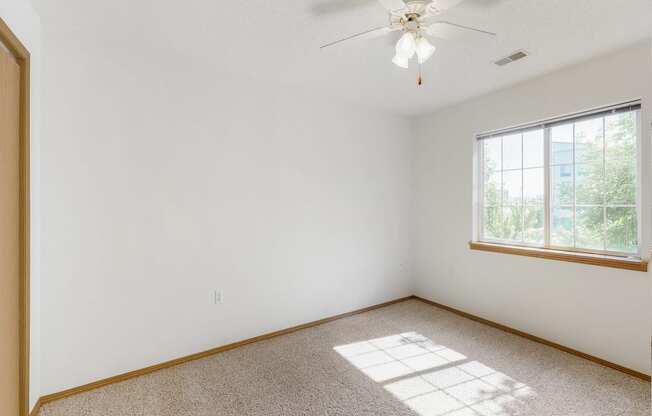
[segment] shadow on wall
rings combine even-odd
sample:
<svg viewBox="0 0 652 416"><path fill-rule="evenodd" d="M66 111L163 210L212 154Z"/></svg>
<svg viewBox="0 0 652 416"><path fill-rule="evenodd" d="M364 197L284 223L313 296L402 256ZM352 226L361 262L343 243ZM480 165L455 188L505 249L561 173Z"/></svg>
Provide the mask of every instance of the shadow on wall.
<svg viewBox="0 0 652 416"><path fill-rule="evenodd" d="M438 344L415 332L408 332L335 347L335 351L370 378L381 385L395 397L420 416L504 416L515 415L523 406L526 400L536 397L536 393L528 386L515 380L510 377L443 345Z"/></svg>

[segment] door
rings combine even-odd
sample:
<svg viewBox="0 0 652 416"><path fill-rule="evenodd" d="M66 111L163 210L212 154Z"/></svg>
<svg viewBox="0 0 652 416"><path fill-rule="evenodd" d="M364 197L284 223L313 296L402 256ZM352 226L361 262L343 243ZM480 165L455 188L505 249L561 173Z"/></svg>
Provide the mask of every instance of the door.
<svg viewBox="0 0 652 416"><path fill-rule="evenodd" d="M20 235L21 219L20 212L21 208L20 147L20 67L10 52L0 45L0 415L19 415L21 407L20 403L21 327L22 323L20 299L21 283L21 240Z"/></svg>

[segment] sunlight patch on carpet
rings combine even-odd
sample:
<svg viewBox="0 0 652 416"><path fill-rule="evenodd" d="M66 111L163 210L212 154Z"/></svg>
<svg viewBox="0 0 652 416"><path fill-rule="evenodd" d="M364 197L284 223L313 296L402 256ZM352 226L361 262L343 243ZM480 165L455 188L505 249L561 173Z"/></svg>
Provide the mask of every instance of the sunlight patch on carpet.
<svg viewBox="0 0 652 416"><path fill-rule="evenodd" d="M515 380L509 376L446 346L439 344L416 332L403 333L335 347L334 350L371 379L379 383L390 393L420 416L509 416L515 414L516 410L525 400L536 397L536 393L528 386Z"/></svg>

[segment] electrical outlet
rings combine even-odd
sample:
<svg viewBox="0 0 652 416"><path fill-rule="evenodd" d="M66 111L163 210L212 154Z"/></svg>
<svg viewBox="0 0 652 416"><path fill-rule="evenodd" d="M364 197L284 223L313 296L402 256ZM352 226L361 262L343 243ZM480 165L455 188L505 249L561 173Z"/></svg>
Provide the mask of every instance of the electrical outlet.
<svg viewBox="0 0 652 416"><path fill-rule="evenodd" d="M220 290L215 290L214 293L214 304L222 304L223 302L223 292Z"/></svg>

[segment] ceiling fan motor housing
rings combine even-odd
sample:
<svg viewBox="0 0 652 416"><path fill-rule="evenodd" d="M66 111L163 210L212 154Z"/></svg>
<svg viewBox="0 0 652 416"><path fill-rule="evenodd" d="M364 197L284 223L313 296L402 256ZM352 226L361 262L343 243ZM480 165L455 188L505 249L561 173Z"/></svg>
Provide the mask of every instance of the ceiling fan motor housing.
<svg viewBox="0 0 652 416"><path fill-rule="evenodd" d="M415 0L417 1L409 1L405 3L405 8L398 10L392 11L390 17L392 22L392 26L400 28L406 31L414 32L419 30L421 22L427 18L439 14L439 11L435 5L434 1Z"/></svg>
<svg viewBox="0 0 652 416"><path fill-rule="evenodd" d="M413 13L409 13L405 15L405 20L403 21L403 25L406 30L411 31L417 31L419 28L419 20L420 16L417 14Z"/></svg>

